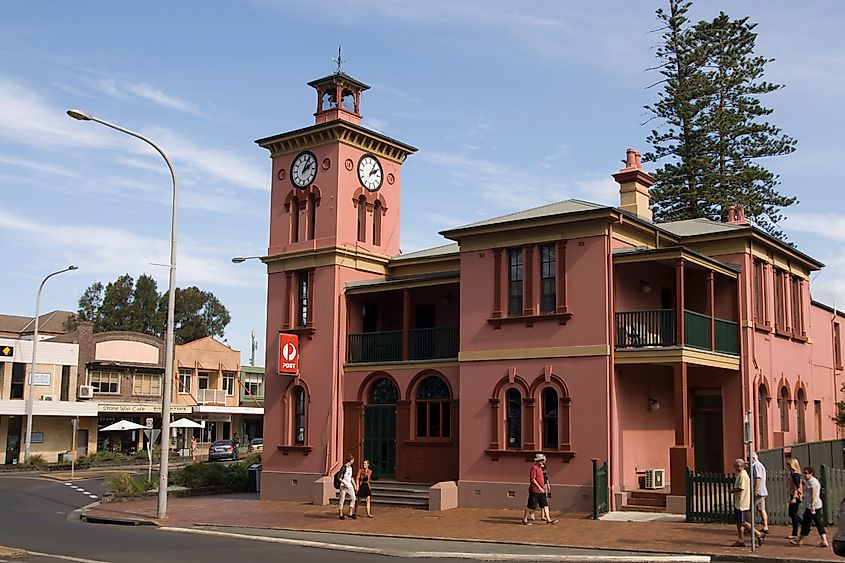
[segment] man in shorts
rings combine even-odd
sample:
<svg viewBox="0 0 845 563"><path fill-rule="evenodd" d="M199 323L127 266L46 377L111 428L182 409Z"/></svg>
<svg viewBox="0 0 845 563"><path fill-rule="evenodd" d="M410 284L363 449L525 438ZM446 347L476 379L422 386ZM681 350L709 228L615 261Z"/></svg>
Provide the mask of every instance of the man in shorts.
<svg viewBox="0 0 845 563"><path fill-rule="evenodd" d="M749 516L751 508L751 485L749 476L746 467L746 463L744 459L735 459L734 468L736 474L734 486L732 490L733 496L734 518L737 531L737 540L730 547L745 547L744 538L744 533L747 529L757 536L757 540L759 545L763 544L764 535L753 528L749 521Z"/></svg>
<svg viewBox="0 0 845 563"><path fill-rule="evenodd" d="M754 503L755 509L759 515L762 526L761 532L764 534L769 534L768 521L768 515L766 509L766 500L768 495L766 483L767 479L767 474L765 466L760 462L756 453L750 457L752 478L754 485Z"/></svg>
<svg viewBox="0 0 845 563"><path fill-rule="evenodd" d="M534 456L534 464L530 470L529 479L528 501L522 520L522 524L529 525L533 524L535 510L541 510L541 518L548 524L556 524L558 520L552 520L549 515L548 510L548 499L546 495L545 482L543 471L546 461L545 454L539 453Z"/></svg>

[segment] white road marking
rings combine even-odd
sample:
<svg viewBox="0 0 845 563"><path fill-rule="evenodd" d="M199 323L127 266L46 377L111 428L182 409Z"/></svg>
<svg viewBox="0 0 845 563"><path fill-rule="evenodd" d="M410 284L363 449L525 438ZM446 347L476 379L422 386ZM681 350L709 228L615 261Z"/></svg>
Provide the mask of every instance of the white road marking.
<svg viewBox="0 0 845 563"><path fill-rule="evenodd" d="M99 560L90 559L56 554L51 554L33 551L28 550L27 553L31 555L42 557L58 559L67 561L71 561L79 563L111 563L111 562Z"/></svg>

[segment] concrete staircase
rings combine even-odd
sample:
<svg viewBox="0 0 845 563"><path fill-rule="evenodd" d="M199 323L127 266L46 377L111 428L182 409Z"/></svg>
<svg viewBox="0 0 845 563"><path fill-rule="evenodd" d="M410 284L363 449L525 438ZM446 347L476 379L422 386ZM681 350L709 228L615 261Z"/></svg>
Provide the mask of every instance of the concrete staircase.
<svg viewBox="0 0 845 563"><path fill-rule="evenodd" d="M635 512L645 512L666 513L666 499L668 493L657 491L646 491L638 490L636 491L630 491L625 505L621 509L622 511Z"/></svg>
<svg viewBox="0 0 845 563"><path fill-rule="evenodd" d="M429 488L433 485L424 483L412 483L381 479L372 481L370 486L372 493L371 504L381 506L407 507L427 510L429 506ZM332 504L337 504L339 497L339 490L332 500Z"/></svg>

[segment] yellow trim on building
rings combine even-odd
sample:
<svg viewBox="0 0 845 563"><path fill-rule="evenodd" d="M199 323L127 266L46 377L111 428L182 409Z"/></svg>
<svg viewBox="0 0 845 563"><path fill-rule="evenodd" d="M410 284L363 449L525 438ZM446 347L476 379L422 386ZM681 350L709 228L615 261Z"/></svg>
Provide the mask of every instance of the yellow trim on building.
<svg viewBox="0 0 845 563"><path fill-rule="evenodd" d="M496 248L508 248L536 244L550 243L560 240L569 240L607 235L609 230L606 221L566 224L564 220L558 217L555 224L539 226L533 223L519 225L518 230L514 227L496 225L501 229L479 234L473 233L461 238L461 252L489 250ZM515 229L511 232L504 232L509 228Z"/></svg>
<svg viewBox="0 0 845 563"><path fill-rule="evenodd" d="M687 348L672 348L666 349L624 350L616 351L614 359L616 364L643 364L666 363L678 363L683 362L688 364L726 369L736 371L740 370L740 357Z"/></svg>
<svg viewBox="0 0 845 563"><path fill-rule="evenodd" d="M374 254L361 249L333 246L320 249L303 251L263 257L262 260L267 264L268 274L299 270L324 266L342 266L383 275L387 274L387 265L390 257Z"/></svg>
<svg viewBox="0 0 845 563"><path fill-rule="evenodd" d="M465 351L459 353L459 362L519 359L527 359L550 358L603 356L609 356L611 347L607 345L586 345L584 346L574 346L539 348L504 349L492 350Z"/></svg>

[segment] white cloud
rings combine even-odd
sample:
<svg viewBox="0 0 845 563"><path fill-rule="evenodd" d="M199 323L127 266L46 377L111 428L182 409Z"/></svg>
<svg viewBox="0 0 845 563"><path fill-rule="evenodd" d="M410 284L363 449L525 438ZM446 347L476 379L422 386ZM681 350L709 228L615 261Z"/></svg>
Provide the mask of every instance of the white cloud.
<svg viewBox="0 0 845 563"><path fill-rule="evenodd" d="M92 84L93 88L108 95L121 99L127 99L134 96L161 106L205 118L209 117L193 105L174 96L169 95L163 90L149 85L145 83L119 82L115 79L111 78L96 81Z"/></svg>
<svg viewBox="0 0 845 563"><path fill-rule="evenodd" d="M845 218L840 215L815 213L791 213L784 221L785 227L790 230L810 233L828 239L839 242L845 242Z"/></svg>
<svg viewBox="0 0 845 563"><path fill-rule="evenodd" d="M148 272L158 278L166 279L168 273L161 273L158 268L151 267L149 263L168 263L170 238L156 239L135 234L126 230L88 225L41 223L23 218L9 211L0 210L0 231L8 232L17 245L38 247L34 250L39 255L61 255L66 261L74 263L87 273L108 280L126 272L136 276L141 273ZM180 287L188 285L210 285L240 287L258 287L264 281L239 270L231 268L230 257L226 250L218 246L206 246L195 244L188 240L180 240L178 244L177 261L177 280Z"/></svg>

